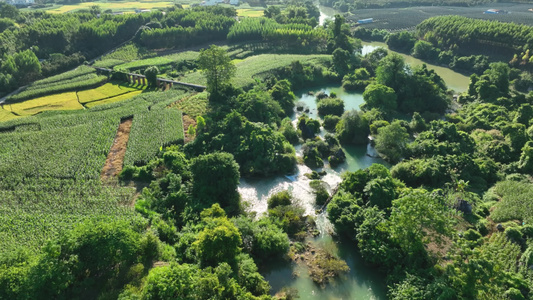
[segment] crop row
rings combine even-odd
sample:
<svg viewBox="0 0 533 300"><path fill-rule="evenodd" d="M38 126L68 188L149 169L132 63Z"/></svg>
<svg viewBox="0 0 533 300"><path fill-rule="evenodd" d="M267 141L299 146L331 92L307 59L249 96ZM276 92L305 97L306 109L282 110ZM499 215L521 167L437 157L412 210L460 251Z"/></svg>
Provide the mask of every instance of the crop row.
<svg viewBox="0 0 533 300"><path fill-rule="evenodd" d="M525 221L529 223L533 222L533 202L530 200L533 199L533 184L522 182L508 181L504 181L496 184L493 188L494 193L501 197L501 200L497 203L495 208L491 215L494 221L498 222L502 222L516 219Z"/></svg>
<svg viewBox="0 0 533 300"><path fill-rule="evenodd" d="M100 173L112 144L121 119L132 116L140 128L133 130L131 140L134 153L142 153L147 161L155 155L161 145L183 138L183 128L180 111L173 109L163 109L172 101L176 101L186 93L179 91L144 93L125 101L100 105L92 109L65 111L47 111L37 115L0 123L0 196L0 246L3 251L11 251L22 247L36 252L48 240L56 237L80 222L91 219L110 220L122 219L137 223L142 221L129 204L135 191L129 188L105 187L100 181Z"/></svg>
<svg viewBox="0 0 533 300"><path fill-rule="evenodd" d="M124 165L133 165L142 163L146 163L158 153L160 147L179 142L183 140L184 136L181 110L173 109L161 109L134 115L133 123L129 138L128 145L124 161Z"/></svg>
<svg viewBox="0 0 533 300"><path fill-rule="evenodd" d="M108 83L101 86L97 88L81 91L77 93L78 97L80 103L84 104L104 99L109 98L128 93L134 91L140 90L136 87L135 87L124 84L120 84L115 82L116 83Z"/></svg>
<svg viewBox="0 0 533 300"><path fill-rule="evenodd" d="M19 182L15 185L0 187L0 195L2 202L0 209L0 246L3 252L13 250L19 247L23 247L31 251L37 251L47 240L55 237L61 232L67 230L83 220L94 219L112 220L117 219L128 219L133 220L137 218L127 202L131 199L134 192L131 188L112 188L102 186L99 180L91 180L79 181L64 179L42 178L40 179L25 179L23 184Z"/></svg>
<svg viewBox="0 0 533 300"><path fill-rule="evenodd" d="M520 245L509 240L504 233L496 233L491 236L488 242L483 245L482 250L486 257L496 265L499 270L510 272L516 272L518 265L518 261L521 255Z"/></svg>

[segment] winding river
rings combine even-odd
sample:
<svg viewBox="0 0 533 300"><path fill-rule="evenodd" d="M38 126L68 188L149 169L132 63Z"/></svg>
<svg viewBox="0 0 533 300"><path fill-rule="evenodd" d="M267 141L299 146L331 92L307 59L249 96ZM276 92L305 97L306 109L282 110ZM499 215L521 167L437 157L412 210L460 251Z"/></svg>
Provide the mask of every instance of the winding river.
<svg viewBox="0 0 533 300"><path fill-rule="evenodd" d="M267 213L267 199L273 194L282 190L290 190L296 202L304 208L307 214L315 217L320 234L315 238L308 238L307 242L330 250L346 261L350 269L348 273L322 288L312 282L307 273L306 267L285 261L273 262L261 271L272 287L272 295L284 287L292 288L297 290L301 299L386 299L386 287L383 275L373 268L364 264L352 241L340 241L332 237L334 230L325 213L317 214L313 192L309 185L310 181L304 174L312 171L304 165L298 165L296 173L291 175L258 179L241 179L239 191L249 211L256 212L258 216ZM346 154L346 162L333 169L327 164L317 171L325 170L326 174L322 179L332 190L341 180L340 175L346 171L354 171L368 167L374 163L379 163L389 166L386 162L376 156L375 150L368 144L367 146L351 146L343 148ZM308 92L316 93L322 91L328 94L332 92L336 93L338 97L344 100L346 110L358 109L363 102L362 94L347 92L338 86L319 86L314 88L300 91L296 93L298 102L302 102L309 110L308 115L313 118L318 118L315 97ZM428 68L433 69L444 79L450 89L460 92L464 91L468 88L469 78L446 68L425 63ZM385 43L372 42L363 44L362 55L368 53L379 47L389 48ZM400 53L411 66L423 65L424 62L410 56ZM334 14L334 10L329 11L320 6L321 12L320 23ZM300 113L295 112L291 118L295 124ZM297 155L301 156L301 146L296 146ZM321 137L325 134L322 128Z"/></svg>

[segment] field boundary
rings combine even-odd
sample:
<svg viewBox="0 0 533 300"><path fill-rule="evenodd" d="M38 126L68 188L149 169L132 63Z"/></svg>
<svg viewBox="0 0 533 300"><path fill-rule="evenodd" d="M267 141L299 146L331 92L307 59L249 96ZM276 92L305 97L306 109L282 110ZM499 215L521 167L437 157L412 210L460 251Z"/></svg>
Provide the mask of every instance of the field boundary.
<svg viewBox="0 0 533 300"><path fill-rule="evenodd" d="M116 135L107 157L106 161L102 169L101 175L100 177L102 182L106 182L115 177L122 171L124 159L131 130L133 118L133 116L122 120L118 127Z"/></svg>

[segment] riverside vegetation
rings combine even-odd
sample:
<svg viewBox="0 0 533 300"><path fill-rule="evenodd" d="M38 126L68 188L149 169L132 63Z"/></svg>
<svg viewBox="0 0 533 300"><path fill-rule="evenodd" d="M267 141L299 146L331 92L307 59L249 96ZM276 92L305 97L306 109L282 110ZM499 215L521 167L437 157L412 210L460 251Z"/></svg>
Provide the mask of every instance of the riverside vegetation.
<svg viewBox="0 0 533 300"><path fill-rule="evenodd" d="M386 279L390 299L530 299L533 295L533 233L531 207L533 188L533 92L525 93L533 86L526 78L530 69L528 27L459 18L431 19L420 25L416 35L409 33L385 34L389 46L429 59L442 48L452 61L459 61L469 45L495 42L489 38L501 30L521 43L506 46L511 62L489 62L489 58L477 69L475 64L462 70L474 70L468 90L454 98L442 78L425 66L411 68L400 56L381 48L360 56L361 43L341 16L315 29L315 6L299 3L287 10L267 9L264 18L235 22L235 9L219 7L185 9L170 7L165 14L157 12L127 16L95 15L85 12L68 14L22 13L2 3L0 16L10 20L0 34L2 94L29 83L26 89L7 98L0 116L0 157L0 299L295 299L298 291L284 290L274 295L259 269L274 260L295 260L312 265L311 276L320 287L347 271L347 265L334 254L306 243L306 238L317 233L315 223L287 190L270 196L267 212L260 216L248 211L237 190L240 178L292 174L297 163L309 165L318 210L330 196L320 179L322 165L341 165L346 158L343 147L350 145L367 145L370 134L378 154L393 165L390 169L378 164L343 175L338 190L327 206L327 215L337 235L347 238L369 267L378 269ZM126 99L95 104L84 109L47 111L21 118L6 108L40 99L34 110L47 103L43 98L72 92L86 103L99 102L122 96L107 78L86 65L51 77L128 41L123 46L95 61L95 65L114 67L111 79L118 79L127 70L158 74L195 83L207 83L207 92L198 93L176 89L165 91L124 86ZM331 82L362 93L365 102L359 110L345 111L345 103L334 94L315 94L320 120L302 114L293 125L289 117L295 110L294 90ZM133 121L121 172L115 180L101 182L101 172L121 122ZM206 46L202 50L167 54L160 49L174 50L216 40L230 43L224 47ZM466 34L465 41L444 28L454 25ZM301 145L301 157L296 156L295 145ZM190 122L184 129L184 113ZM184 144L185 130L190 141ZM470 25L480 28L470 33Z"/></svg>

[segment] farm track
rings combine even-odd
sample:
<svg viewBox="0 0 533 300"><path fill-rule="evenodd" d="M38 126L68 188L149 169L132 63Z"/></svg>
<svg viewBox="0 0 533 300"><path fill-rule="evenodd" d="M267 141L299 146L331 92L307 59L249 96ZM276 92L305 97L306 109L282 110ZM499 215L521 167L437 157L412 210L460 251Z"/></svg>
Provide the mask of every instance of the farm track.
<svg viewBox="0 0 533 300"><path fill-rule="evenodd" d="M126 151L130 133L132 125L132 117L121 122L119 126L112 146L109 152L105 163L101 173L101 179L104 183L108 181L119 174L122 170L124 158Z"/></svg>

